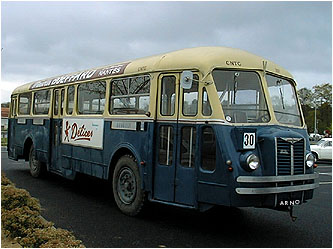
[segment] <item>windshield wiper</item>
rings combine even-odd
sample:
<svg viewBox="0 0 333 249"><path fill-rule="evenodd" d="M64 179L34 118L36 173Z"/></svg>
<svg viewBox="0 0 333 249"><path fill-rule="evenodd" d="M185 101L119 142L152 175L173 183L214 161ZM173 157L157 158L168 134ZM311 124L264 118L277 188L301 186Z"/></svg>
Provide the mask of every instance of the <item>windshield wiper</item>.
<svg viewBox="0 0 333 249"><path fill-rule="evenodd" d="M239 72L235 72L234 75L234 89L233 100L233 104L236 104L236 96L238 85L237 79L239 75Z"/></svg>
<svg viewBox="0 0 333 249"><path fill-rule="evenodd" d="M282 91L282 80L278 80L277 79L276 84L279 88L280 95L281 99L282 108L285 109L284 100L284 99Z"/></svg>

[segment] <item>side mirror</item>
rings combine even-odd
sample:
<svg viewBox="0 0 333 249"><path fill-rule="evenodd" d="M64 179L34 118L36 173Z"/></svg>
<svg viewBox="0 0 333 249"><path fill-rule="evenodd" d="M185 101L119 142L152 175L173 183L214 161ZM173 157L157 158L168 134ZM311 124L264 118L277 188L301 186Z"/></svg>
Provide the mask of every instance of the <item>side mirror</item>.
<svg viewBox="0 0 333 249"><path fill-rule="evenodd" d="M183 71L181 75L180 82L181 87L184 89L191 89L193 80L193 73L190 71Z"/></svg>

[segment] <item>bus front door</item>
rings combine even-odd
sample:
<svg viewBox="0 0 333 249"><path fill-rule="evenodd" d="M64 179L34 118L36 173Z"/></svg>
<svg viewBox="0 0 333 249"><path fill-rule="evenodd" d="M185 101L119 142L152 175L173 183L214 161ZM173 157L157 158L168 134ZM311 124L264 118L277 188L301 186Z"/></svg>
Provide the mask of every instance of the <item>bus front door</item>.
<svg viewBox="0 0 333 249"><path fill-rule="evenodd" d="M188 157L184 156L192 152L193 147L188 144L196 140L196 135L193 127L179 124L179 98L181 91L179 84L179 74L164 74L159 79L159 90L157 108L157 117L155 129L155 143L156 147L154 174L154 183L153 198L160 201L173 202L184 205L193 206L195 202L195 193L194 188L195 176L194 163ZM193 140L189 141L183 141L185 137Z"/></svg>

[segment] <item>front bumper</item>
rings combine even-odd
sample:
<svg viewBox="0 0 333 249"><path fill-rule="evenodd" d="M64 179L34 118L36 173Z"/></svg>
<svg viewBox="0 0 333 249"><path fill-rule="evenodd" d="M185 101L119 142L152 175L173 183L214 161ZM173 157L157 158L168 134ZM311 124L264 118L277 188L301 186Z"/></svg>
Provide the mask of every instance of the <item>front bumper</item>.
<svg viewBox="0 0 333 249"><path fill-rule="evenodd" d="M274 176L240 176L235 180L239 183L244 183L248 184L255 183L253 184L264 183L276 183L276 185L279 183L291 183L287 186L265 187L239 187L235 189L236 193L243 195L255 195L268 194L287 193L301 191L312 190L319 187L319 183L313 182L313 181L319 177L319 173L315 173L311 174L294 175ZM312 182L313 183L307 183L294 185L292 184L296 181Z"/></svg>

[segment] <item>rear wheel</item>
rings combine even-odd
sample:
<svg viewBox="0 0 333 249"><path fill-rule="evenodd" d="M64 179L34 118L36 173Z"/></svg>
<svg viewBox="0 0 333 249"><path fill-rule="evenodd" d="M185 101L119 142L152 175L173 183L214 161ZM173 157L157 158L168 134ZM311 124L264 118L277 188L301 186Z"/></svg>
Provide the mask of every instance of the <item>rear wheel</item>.
<svg viewBox="0 0 333 249"><path fill-rule="evenodd" d="M137 164L132 156L126 155L120 158L117 163L113 175L113 192L116 203L120 210L127 215L134 216L138 214L141 210L143 206L145 198L144 192L141 188L141 182L142 182Z"/></svg>
<svg viewBox="0 0 333 249"><path fill-rule="evenodd" d="M43 172L43 164L39 161L36 159L34 146L32 145L31 145L29 153L29 161L30 173L33 177L37 178L41 176Z"/></svg>

